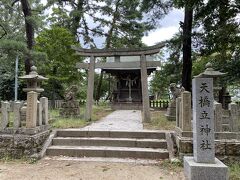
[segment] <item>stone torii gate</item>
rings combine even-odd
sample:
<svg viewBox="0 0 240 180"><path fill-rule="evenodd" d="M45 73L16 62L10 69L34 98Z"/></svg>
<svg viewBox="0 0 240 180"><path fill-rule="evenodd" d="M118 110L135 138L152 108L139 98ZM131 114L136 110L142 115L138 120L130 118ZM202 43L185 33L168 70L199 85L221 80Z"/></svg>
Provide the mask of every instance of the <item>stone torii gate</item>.
<svg viewBox="0 0 240 180"><path fill-rule="evenodd" d="M85 117L86 120L91 120L92 114L93 95L94 85L94 69L97 68L140 68L141 73L142 95L142 117L144 122L149 122L151 119L150 115L149 98L148 90L147 71L147 67L155 67L160 66L160 62L156 61L146 61L146 56L155 54L159 53L160 49L164 47L166 43L160 43L156 45L148 47L133 49L126 49L128 48L120 49L85 49L72 46L72 49L74 49L78 55L85 57L90 57L90 63L76 63L76 67L80 69L88 69L88 78L87 97ZM136 62L120 62L120 56L140 56L140 61ZM95 63L96 57L115 57L115 62L101 62Z"/></svg>

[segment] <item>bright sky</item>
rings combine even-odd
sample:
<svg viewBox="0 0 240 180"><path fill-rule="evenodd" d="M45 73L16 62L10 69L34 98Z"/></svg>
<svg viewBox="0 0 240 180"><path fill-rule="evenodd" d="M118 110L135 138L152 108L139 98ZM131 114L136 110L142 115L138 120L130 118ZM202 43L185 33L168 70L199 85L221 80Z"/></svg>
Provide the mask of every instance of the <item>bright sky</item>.
<svg viewBox="0 0 240 180"><path fill-rule="evenodd" d="M157 43L166 40L167 40L174 36L173 35L179 31L179 22L182 21L183 21L184 15L182 10L175 9L169 13L166 17L162 19L160 27L158 28L154 31L148 33L148 36L144 36L142 40L143 40L143 42L149 46L155 45Z"/></svg>

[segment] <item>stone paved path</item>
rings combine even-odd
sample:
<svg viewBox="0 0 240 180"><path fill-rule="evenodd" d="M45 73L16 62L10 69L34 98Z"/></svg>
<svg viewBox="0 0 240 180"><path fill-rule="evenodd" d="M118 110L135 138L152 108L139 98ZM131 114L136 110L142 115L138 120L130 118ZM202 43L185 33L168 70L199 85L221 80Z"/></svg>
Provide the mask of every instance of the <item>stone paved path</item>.
<svg viewBox="0 0 240 180"><path fill-rule="evenodd" d="M99 121L83 128L85 130L134 130L142 130L143 128L141 113L141 111L137 110L117 110L105 117Z"/></svg>

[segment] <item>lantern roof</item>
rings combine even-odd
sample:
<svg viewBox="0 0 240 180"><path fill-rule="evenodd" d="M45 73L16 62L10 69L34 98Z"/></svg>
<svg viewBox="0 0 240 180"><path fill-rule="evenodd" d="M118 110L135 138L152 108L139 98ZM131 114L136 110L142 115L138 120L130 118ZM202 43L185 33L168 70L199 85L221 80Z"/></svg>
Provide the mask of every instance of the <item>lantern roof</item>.
<svg viewBox="0 0 240 180"><path fill-rule="evenodd" d="M46 80L49 79L42 76L37 73L37 67L36 66L32 66L31 68L31 72L27 75L25 75L18 78L23 79L27 79L25 80L36 79L38 81Z"/></svg>
<svg viewBox="0 0 240 180"><path fill-rule="evenodd" d="M205 67L206 67L206 68L204 72L199 74L200 75L194 76L197 77L205 77L214 78L222 76L226 74L227 73L223 73L219 71L215 71L212 67L212 63L208 62Z"/></svg>

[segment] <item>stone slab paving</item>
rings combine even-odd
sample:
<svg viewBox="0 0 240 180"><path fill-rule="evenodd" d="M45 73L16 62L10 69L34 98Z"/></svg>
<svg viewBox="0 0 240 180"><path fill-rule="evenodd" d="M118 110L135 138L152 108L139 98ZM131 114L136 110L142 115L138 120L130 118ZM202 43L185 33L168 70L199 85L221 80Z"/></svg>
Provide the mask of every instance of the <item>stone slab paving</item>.
<svg viewBox="0 0 240 180"><path fill-rule="evenodd" d="M141 111L137 110L117 110L103 118L99 121L83 128L81 129L86 130L127 130L134 131L143 130L143 126L142 121Z"/></svg>

